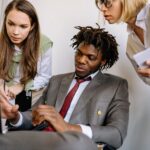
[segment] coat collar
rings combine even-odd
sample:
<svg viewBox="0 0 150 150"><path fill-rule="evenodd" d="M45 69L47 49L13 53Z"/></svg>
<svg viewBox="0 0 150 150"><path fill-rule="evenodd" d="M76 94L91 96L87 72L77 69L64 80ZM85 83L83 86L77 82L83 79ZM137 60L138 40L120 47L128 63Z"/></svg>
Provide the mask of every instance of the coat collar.
<svg viewBox="0 0 150 150"><path fill-rule="evenodd" d="M104 80L103 80L105 76L100 72L102 71L99 71L97 75L92 79L83 92L80 97L76 106L75 107L75 108L71 116L70 121L73 118L84 108L94 95L94 94L98 92L95 90L99 87ZM55 107L58 112L61 110L63 104L69 88L72 81L75 75L75 73L71 73L67 75L62 79L61 85L60 83L60 88L58 92L58 95Z"/></svg>
<svg viewBox="0 0 150 150"><path fill-rule="evenodd" d="M71 116L70 121L73 119L74 121L75 116L79 114L82 109L83 111L83 109L92 98L94 97L95 93L97 93L97 90L100 85L101 85L104 80L102 79L104 79L104 75L99 71L99 72L91 81L87 86L81 95L75 108Z"/></svg>
<svg viewBox="0 0 150 150"><path fill-rule="evenodd" d="M62 81L60 85L60 89L59 89L56 103L55 107L58 112L59 112L63 104L68 91L71 83L75 75L75 73L71 73L67 75L62 79Z"/></svg>

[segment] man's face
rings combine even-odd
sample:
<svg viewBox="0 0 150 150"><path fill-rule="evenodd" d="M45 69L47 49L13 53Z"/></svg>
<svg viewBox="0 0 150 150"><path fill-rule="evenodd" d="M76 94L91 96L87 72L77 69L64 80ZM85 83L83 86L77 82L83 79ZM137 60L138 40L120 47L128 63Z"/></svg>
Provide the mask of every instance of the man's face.
<svg viewBox="0 0 150 150"><path fill-rule="evenodd" d="M92 73L97 71L101 65L105 63L104 59L103 61L102 59L102 55L100 51L95 48L92 44L87 44L81 43L78 47L76 52L75 59L75 71L77 76L81 77L85 77L91 74Z"/></svg>

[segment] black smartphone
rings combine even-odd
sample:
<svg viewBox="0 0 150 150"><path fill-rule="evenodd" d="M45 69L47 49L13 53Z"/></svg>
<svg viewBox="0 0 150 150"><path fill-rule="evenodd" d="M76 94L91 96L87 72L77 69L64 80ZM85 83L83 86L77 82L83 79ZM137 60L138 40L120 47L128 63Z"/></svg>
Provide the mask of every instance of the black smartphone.
<svg viewBox="0 0 150 150"><path fill-rule="evenodd" d="M32 91L30 90L31 91L26 91L24 90L16 96L15 100L15 104L18 104L19 106L19 111L23 112L26 111L31 108L32 100Z"/></svg>
<svg viewBox="0 0 150 150"><path fill-rule="evenodd" d="M43 130L49 126L49 123L47 121L43 121L42 123L38 125L33 127L32 130Z"/></svg>

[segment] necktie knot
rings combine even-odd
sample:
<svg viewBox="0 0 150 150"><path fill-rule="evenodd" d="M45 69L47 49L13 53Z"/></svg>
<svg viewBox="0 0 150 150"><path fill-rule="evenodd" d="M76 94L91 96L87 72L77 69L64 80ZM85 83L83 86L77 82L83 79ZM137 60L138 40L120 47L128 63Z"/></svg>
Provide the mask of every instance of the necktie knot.
<svg viewBox="0 0 150 150"><path fill-rule="evenodd" d="M81 79L83 78L76 77L76 80L78 84L79 84L86 81L90 81L91 80L91 76L90 76L86 78Z"/></svg>

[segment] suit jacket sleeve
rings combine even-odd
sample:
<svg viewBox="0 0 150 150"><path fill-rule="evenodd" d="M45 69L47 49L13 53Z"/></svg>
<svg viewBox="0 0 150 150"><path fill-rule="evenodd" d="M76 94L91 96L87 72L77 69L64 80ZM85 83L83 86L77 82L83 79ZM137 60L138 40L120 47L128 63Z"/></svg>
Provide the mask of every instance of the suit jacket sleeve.
<svg viewBox="0 0 150 150"><path fill-rule="evenodd" d="M99 143L100 142L105 143L114 147L117 148L121 146L125 137L127 133L128 119L129 111L128 92L128 88L127 81L122 79L118 85L118 88L117 88L113 98L108 107L106 115L104 121L103 125L91 125L92 130L93 134L93 138L95 142Z"/></svg>

